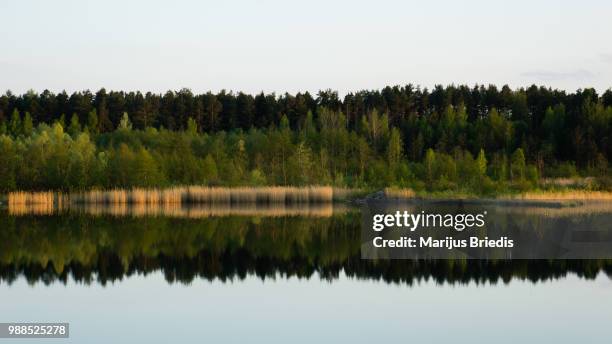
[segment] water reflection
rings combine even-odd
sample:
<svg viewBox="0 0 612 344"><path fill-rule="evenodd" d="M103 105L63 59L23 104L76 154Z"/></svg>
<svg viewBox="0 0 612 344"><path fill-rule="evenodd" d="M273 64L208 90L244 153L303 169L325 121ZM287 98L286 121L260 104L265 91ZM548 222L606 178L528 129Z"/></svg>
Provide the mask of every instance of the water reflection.
<svg viewBox="0 0 612 344"><path fill-rule="evenodd" d="M263 279L293 276L304 278L318 276L332 281L342 274L356 278L381 280L390 283L414 284L424 280L433 280L439 283L499 283L521 278L534 282L565 277L569 273L592 279L601 271L612 277L612 260L554 260L477 261L455 260L425 261L406 260L378 261L362 260L360 256L360 231L361 215L358 209L328 205L321 207L268 207L258 206L214 208L207 207L174 209L169 211L134 207L120 208L75 208L67 212L33 215L25 211L16 216L5 211L0 216L0 281L11 284L22 275L31 283L65 283L70 279L85 283L105 284L128 276L162 271L168 282L190 283L195 279L222 280L243 279L252 274ZM555 221L569 217L576 223L597 215L597 220L604 224L612 212L598 205L586 209L568 208L498 207L497 211L507 217L506 221L542 231L554 229Z"/></svg>
<svg viewBox="0 0 612 344"><path fill-rule="evenodd" d="M104 215L141 217L156 216L190 218L200 218L230 216L252 216L275 217L293 216L326 217L346 211L347 207L343 204L323 203L280 204L258 203L208 204L155 203L116 203L112 204L94 203L74 203L55 205L51 203L22 203L18 204L10 204L7 210L9 216L40 215L60 215L68 213L77 214L85 214L95 216Z"/></svg>

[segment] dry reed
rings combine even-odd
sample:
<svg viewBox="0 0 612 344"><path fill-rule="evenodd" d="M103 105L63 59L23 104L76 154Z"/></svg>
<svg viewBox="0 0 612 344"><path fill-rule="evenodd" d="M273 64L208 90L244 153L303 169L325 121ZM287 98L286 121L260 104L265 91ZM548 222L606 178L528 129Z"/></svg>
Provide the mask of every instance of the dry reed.
<svg viewBox="0 0 612 344"><path fill-rule="evenodd" d="M261 187L216 187L190 186L188 187L175 187L163 189L151 189L137 188L129 190L122 189L102 190L93 190L68 194L49 192L12 192L8 194L8 204L10 212L16 214L34 213L39 214L50 214L55 211L64 209L76 204L112 205L113 213L117 214L138 213L176 212L181 208L181 204L251 204L302 205L331 203L338 198L341 192L343 197L347 195L348 191L341 191L337 195L333 188L328 186L286 187L277 186Z"/></svg>
<svg viewBox="0 0 612 344"><path fill-rule="evenodd" d="M581 200L604 201L612 201L612 192L596 191L588 191L573 190L569 191L560 191L552 192L548 191L544 192L528 192L517 195L499 197L502 199L510 199L533 200L549 200L553 201L558 200Z"/></svg>
<svg viewBox="0 0 612 344"><path fill-rule="evenodd" d="M42 215L52 214L56 208L55 194L52 192L10 192L7 197L8 209L10 215L23 215L27 214ZM64 197L58 195L57 207L61 208L65 204L63 203Z"/></svg>
<svg viewBox="0 0 612 344"><path fill-rule="evenodd" d="M390 188L388 187L384 189L384 191L385 197L391 199L408 199L415 198L416 194L412 189L406 188Z"/></svg>
<svg viewBox="0 0 612 344"><path fill-rule="evenodd" d="M191 186L187 188L186 197L186 202L191 203L319 203L332 202L334 198L334 191L332 187L324 186L298 187L281 187L277 186L267 187L240 187L232 188Z"/></svg>

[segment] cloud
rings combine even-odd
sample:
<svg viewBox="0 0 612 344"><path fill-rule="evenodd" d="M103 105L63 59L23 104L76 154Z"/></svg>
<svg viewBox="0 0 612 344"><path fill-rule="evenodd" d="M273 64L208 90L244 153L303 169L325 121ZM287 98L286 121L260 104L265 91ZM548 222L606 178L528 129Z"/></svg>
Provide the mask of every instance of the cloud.
<svg viewBox="0 0 612 344"><path fill-rule="evenodd" d="M572 71L568 72L559 72L544 70L538 70L521 73L521 77L533 78L542 81L553 81L566 80L587 81L595 79L596 75L590 71L582 69Z"/></svg>

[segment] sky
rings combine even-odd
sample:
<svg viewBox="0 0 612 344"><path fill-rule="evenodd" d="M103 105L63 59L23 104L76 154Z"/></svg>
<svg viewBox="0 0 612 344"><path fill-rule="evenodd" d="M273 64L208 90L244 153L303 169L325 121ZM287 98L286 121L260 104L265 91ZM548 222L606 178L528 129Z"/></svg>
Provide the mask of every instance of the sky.
<svg viewBox="0 0 612 344"><path fill-rule="evenodd" d="M329 88L343 93L410 83L424 87L454 84L507 84L514 88L535 84L572 91L591 86L602 92L612 86L612 2L591 0L575 1L494 1L395 1L387 0L365 1L288 1L255 0L251 1L134 1L118 0L96 1L41 1L0 1L0 93L9 90L17 94L32 89L39 92L49 88L52 92L106 89L162 92L187 88L195 92L230 90L250 93L316 91Z"/></svg>

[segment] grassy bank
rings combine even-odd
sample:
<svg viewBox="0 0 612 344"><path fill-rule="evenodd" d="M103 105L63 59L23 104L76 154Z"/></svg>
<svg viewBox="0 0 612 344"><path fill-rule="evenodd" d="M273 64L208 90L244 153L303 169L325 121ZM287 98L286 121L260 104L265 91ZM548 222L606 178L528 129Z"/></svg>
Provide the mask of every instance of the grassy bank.
<svg viewBox="0 0 612 344"><path fill-rule="evenodd" d="M314 204L324 204L368 197L372 198L405 200L414 199L477 199L481 198L505 200L545 201L576 200L612 201L612 192L574 189L545 189L522 192L507 192L494 195L482 195L467 191L448 190L444 191L416 191L410 188L387 187L381 191L361 189L335 188L330 186L287 187L283 186L257 187L225 187L183 186L185 187L94 190L75 192L28 192L20 191L8 193L2 197L1 202L15 209L23 205L38 207L41 211L46 208L62 208L72 205L146 205L154 208L158 206L170 208L176 205L205 204L216 205L239 204L301 205Z"/></svg>
<svg viewBox="0 0 612 344"><path fill-rule="evenodd" d="M608 191L599 191L572 189L560 189L538 190L523 192L507 192L494 195L480 195L476 193L463 191L433 191L435 192L421 191L418 192L411 189L399 188L385 188L383 191L385 198L392 199L477 199L481 198L505 200L545 201L612 201L612 192Z"/></svg>

